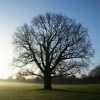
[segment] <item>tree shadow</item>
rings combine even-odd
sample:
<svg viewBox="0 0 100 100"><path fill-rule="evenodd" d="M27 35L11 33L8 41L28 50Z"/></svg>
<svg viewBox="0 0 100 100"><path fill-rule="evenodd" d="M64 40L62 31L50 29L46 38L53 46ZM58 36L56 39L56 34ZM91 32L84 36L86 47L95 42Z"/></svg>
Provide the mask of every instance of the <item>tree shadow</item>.
<svg viewBox="0 0 100 100"><path fill-rule="evenodd" d="M100 92L93 92L81 91L71 90L59 89L52 89L52 91L57 91L64 92L75 93L79 93L92 94L99 94L100 96Z"/></svg>
<svg viewBox="0 0 100 100"><path fill-rule="evenodd" d="M40 91L52 91L50 92L54 91L57 92L61 92L74 93L78 93L89 94L93 94L100 95L100 92L94 92L82 91L71 90L63 89L53 89L49 90L39 89L35 89L33 90Z"/></svg>

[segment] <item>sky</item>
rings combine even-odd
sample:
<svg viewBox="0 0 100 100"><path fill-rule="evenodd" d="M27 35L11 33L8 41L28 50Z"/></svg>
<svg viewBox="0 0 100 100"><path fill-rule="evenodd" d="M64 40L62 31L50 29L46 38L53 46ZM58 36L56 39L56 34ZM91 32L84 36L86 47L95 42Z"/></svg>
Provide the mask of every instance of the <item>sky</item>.
<svg viewBox="0 0 100 100"><path fill-rule="evenodd" d="M24 24L25 23L30 23L32 19L33 18L38 15L40 14L44 14L47 12L57 13L61 13L64 15L68 16L68 17L73 19L77 21L76 22L82 23L87 29L88 27L88 33L90 37L92 44L92 45L95 50L95 55L93 59L91 59L93 63L91 66L92 66L92 68L97 65L100 64L100 45L99 47L100 41L99 43L100 39L100 0L0 0L0 78L6 78L11 75L12 75L13 71L12 63L12 59L14 56L13 48L12 43L12 36L13 34L16 30L16 28Z"/></svg>

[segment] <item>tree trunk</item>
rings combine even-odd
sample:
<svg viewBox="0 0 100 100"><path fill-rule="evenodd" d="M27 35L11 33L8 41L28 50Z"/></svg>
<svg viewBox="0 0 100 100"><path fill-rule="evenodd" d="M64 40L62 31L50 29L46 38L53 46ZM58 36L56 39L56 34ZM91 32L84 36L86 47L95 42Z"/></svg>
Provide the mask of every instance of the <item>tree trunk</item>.
<svg viewBox="0 0 100 100"><path fill-rule="evenodd" d="M48 73L44 75L44 89L47 90L51 90L52 89L51 82L51 74L48 74Z"/></svg>

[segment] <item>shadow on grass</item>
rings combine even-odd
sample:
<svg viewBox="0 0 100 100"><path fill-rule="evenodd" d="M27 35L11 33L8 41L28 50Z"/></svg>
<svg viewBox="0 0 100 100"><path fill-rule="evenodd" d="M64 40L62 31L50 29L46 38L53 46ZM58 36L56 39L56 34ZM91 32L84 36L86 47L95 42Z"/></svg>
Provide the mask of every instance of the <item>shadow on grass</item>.
<svg viewBox="0 0 100 100"><path fill-rule="evenodd" d="M67 92L67 93L84 93L84 94L97 94L100 95L100 92L87 92L87 91L76 91L76 90L67 90L67 89L51 89L51 90L44 90L44 89L34 89L34 90L36 90L36 91L44 91L45 92L45 91L53 92L54 90L55 92ZM32 89L33 90L33 89Z"/></svg>

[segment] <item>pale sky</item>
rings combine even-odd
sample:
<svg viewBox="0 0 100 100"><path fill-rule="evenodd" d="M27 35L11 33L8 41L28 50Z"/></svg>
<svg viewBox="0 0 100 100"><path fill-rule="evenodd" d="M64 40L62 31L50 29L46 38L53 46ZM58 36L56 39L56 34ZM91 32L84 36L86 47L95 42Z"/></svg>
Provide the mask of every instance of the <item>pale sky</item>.
<svg viewBox="0 0 100 100"><path fill-rule="evenodd" d="M44 14L47 12L60 13L76 20L76 22L79 22L83 24L83 26L87 27L89 31L88 33L89 33L93 46L95 50L95 56L92 61L93 61L94 65L93 63L92 67L100 63L99 58L100 60L100 24L100 0L0 0L0 78L5 78L13 73L13 69L11 65L12 57L14 56L13 51L13 47L11 43L12 41L12 35L15 31L17 27L22 25L24 23L30 23L33 17L37 16L39 14Z"/></svg>

